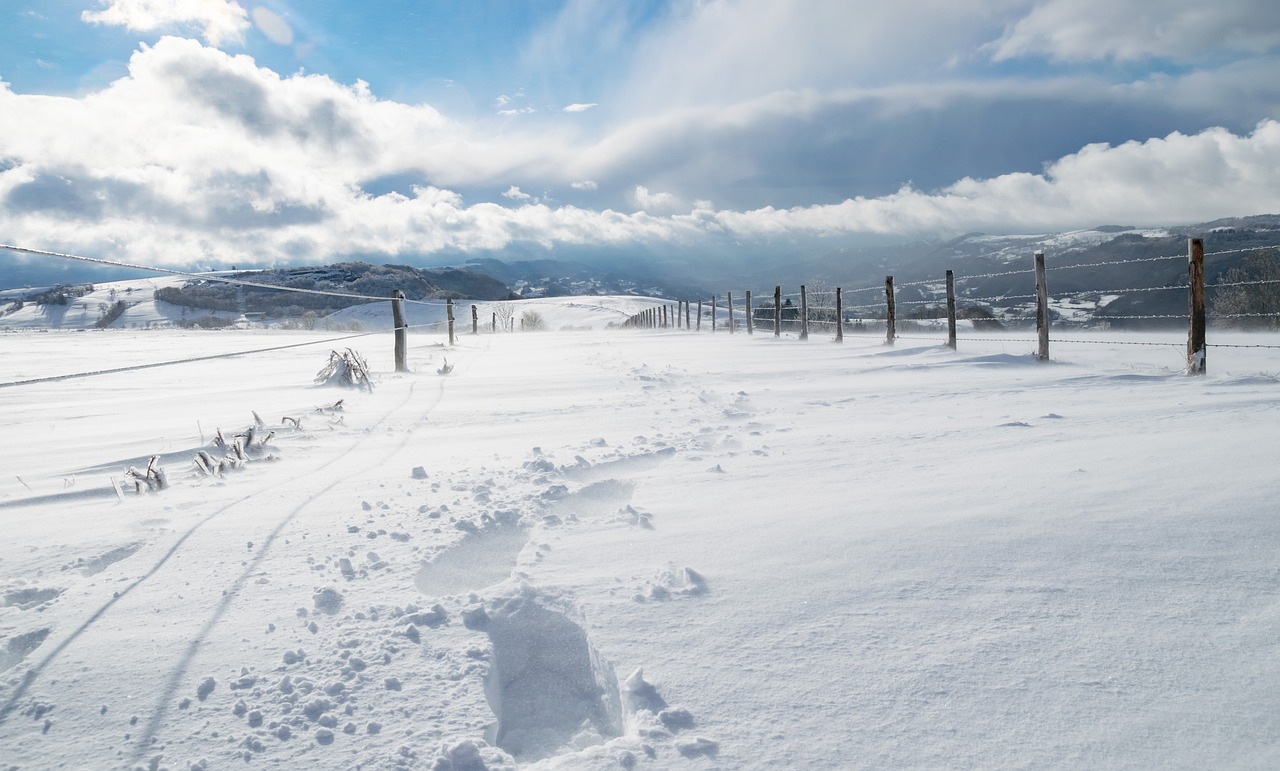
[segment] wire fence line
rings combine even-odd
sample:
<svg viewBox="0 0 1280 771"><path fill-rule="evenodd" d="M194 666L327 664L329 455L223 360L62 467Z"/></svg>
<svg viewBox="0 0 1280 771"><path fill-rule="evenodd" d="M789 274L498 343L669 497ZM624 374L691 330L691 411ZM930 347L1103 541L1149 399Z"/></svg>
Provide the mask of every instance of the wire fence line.
<svg viewBox="0 0 1280 771"><path fill-rule="evenodd" d="M754 293L764 300L754 307L751 302L753 293L716 295L708 302L699 302L698 329L702 330L707 309L711 312L709 327L714 333L721 324L731 333L742 329L737 316L740 307L748 334L756 326L771 327L776 337L784 326L804 341L811 329L835 329L835 341L840 342L847 326L855 333L884 328L888 345L896 339L927 339L898 334L899 318L906 332L947 323L947 346L955 348L957 340L978 340L956 335L961 318L973 328L1035 322L1039 340L1038 358L1047 359L1051 318L1072 325L1144 320L1189 322L1187 349L1189 373L1203 374L1206 348L1229 346L1207 343L1203 336L1207 321L1249 318L1280 319L1280 312L1208 312L1204 290L1280 284L1280 279L1221 280L1207 284L1204 279L1204 258L1209 256L1274 251L1276 247L1255 247L1204 252L1202 239L1188 239L1188 253L1046 267L1043 253L1036 253L1034 268L958 276L948 269L946 277L896 283L889 274L883 286L861 287L847 292L826 282L784 294L778 285L773 291ZM1052 302L1044 276L1049 270L1090 269L1154 262L1187 259L1188 281L1154 286L1071 290L1066 301ZM1102 298L1182 290L1188 293L1188 313L1119 313L1090 315L1110 303ZM955 284L976 279L1034 275L1036 294L1003 294L973 297L957 293ZM638 314L630 323L639 327L669 327L690 326L689 301L680 301L676 307L683 310L672 314L666 309ZM1179 346L1173 343L1106 339L1084 340L1062 338L1054 342L1076 344ZM884 305L843 304L845 295L884 291ZM900 288L929 286L933 297L896 298ZM899 309L911 309L906 317L898 317ZM1246 347L1268 348L1277 346L1257 344ZM947 318L936 316L945 307Z"/></svg>

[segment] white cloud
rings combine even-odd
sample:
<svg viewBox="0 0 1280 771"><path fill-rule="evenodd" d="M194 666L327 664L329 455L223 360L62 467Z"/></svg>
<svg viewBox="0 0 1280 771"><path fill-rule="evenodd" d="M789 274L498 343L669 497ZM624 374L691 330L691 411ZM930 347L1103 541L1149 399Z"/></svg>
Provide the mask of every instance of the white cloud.
<svg viewBox="0 0 1280 771"><path fill-rule="evenodd" d="M234 0L100 0L101 10L82 12L81 19L87 23L121 26L133 31L153 31L193 26L200 26L204 39L214 46L220 46L224 40L242 43L244 30L249 29L248 12Z"/></svg>
<svg viewBox="0 0 1280 771"><path fill-rule="evenodd" d="M593 191L598 189L598 184L592 180L580 180L571 182L571 187L576 190Z"/></svg>
<svg viewBox="0 0 1280 771"><path fill-rule="evenodd" d="M1111 59L1127 61L1155 58L1192 61L1215 49L1262 53L1280 46L1280 18L1274 0L1233 0L1223 3L1206 3L1201 0L1163 0L1157 3L1146 0L1043 0L987 48L998 61L1027 55L1071 62Z"/></svg>
<svg viewBox="0 0 1280 771"><path fill-rule="evenodd" d="M576 103L565 106L561 111L568 113L578 113L587 111L599 105L595 103Z"/></svg>
<svg viewBox="0 0 1280 771"><path fill-rule="evenodd" d="M675 195L663 192L653 194L647 187L638 185L633 189L632 198L636 205L643 211L651 213L666 213L676 210L681 207L681 203Z"/></svg>
<svg viewBox="0 0 1280 771"><path fill-rule="evenodd" d="M502 195L506 198L519 201L529 201L533 200L533 197L521 191L519 187L512 185Z"/></svg>
<svg viewBox="0 0 1280 771"><path fill-rule="evenodd" d="M1023 8L1027 0L986 0L980 3L959 3L948 0L898 0L894 2L844 2L837 0L723 0L677 4L665 22L654 25L636 47L629 79L621 87L617 102L633 105L637 113L649 113L663 105L720 105L755 98L773 92L880 86L893 79L899 82L937 73L951 61L968 56L1000 29L1010 10Z"/></svg>
<svg viewBox="0 0 1280 771"><path fill-rule="evenodd" d="M536 112L536 108L530 107L524 107L520 108L515 108L498 110L496 114L503 116L508 117L532 114Z"/></svg>
<svg viewBox="0 0 1280 771"><path fill-rule="evenodd" d="M1280 121L1264 121L1248 136L1237 136L1223 129L1211 129L1194 135L1172 134L1165 138L1117 145L1093 144L1048 166L1042 174L1016 173L983 180L965 178L933 194L907 187L891 195L875 198L853 198L837 204L778 210L770 207L746 212L715 212L715 223L727 231L744 235L872 233L948 233L1007 227L1028 231L1064 230L1106 223L1187 224L1219 218L1280 211L1280 185L1271 170L1280 167Z"/></svg>

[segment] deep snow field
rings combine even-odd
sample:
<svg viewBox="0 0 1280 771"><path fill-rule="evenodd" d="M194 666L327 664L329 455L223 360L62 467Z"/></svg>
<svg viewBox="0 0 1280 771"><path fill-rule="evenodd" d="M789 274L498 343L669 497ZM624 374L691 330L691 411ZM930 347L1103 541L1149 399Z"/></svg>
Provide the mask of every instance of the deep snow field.
<svg viewBox="0 0 1280 771"><path fill-rule="evenodd" d="M1033 360L1031 335L985 336L952 352L933 341L783 336L596 329L592 331L441 336L410 335L410 373L394 372L391 334L93 377L0 388L0 768L632 768L1278 768L1280 760L1280 350L1212 348L1206 378L1182 375L1185 337L1099 333L1091 340L1171 342L1169 346L1055 343L1049 364ZM0 383L325 339L334 333L114 331L0 333ZM357 349L376 373L372 393L313 384L332 347ZM192 461L220 433L229 443L254 428L246 461L208 477ZM156 455L169 487L139 494L124 472ZM1280 339L1211 333L1211 343L1277 344Z"/></svg>

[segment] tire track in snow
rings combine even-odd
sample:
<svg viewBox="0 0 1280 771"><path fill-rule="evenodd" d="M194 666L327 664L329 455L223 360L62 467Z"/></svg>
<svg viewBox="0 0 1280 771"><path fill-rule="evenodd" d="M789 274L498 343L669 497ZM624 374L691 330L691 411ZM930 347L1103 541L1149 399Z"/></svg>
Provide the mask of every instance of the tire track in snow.
<svg viewBox="0 0 1280 771"><path fill-rule="evenodd" d="M4 725L9 717L44 671L123 599L161 571L164 567L205 524L257 497L269 486L277 490L281 487L293 486L326 472L343 461L363 445L368 432L364 437L358 437L353 445L315 470L281 484L276 480L267 480L256 491L243 496L204 517L189 529L167 550L150 570L121 590L114 593L112 597L46 654L40 662L26 671L9 697L0 707L0 726ZM260 563L275 536L309 503L315 501L313 497L289 513L273 532L263 549L234 586L238 591L249 570ZM442 377L432 403L423 410L421 417L392 454L402 448L417 427L426 420L430 412L443 398L445 381ZM410 385L409 392L401 403L391 408L371 426L370 431L385 424L412 402L415 384ZM326 493L344 479L349 479L356 474L350 474L323 488L321 494ZM215 613L213 624L223 614L229 602L225 601ZM196 640L201 640L207 633L204 629ZM357 473L365 473L366 468Z"/></svg>
<svg viewBox="0 0 1280 771"><path fill-rule="evenodd" d="M223 593L222 598L205 624L191 640L178 663L168 677L151 716L137 740L131 762L136 764L148 753L155 738L169 713L170 705L203 644L220 622L251 578L257 574L259 565L265 560L278 537L296 517L335 488L359 476L381 467L404 448L443 398L446 378L440 377L434 398L396 444L374 461L338 477L315 493L309 495L280 520L235 581ZM385 414L370 430L384 424L411 402L417 383L412 383L404 401ZM363 445L363 440L359 440L339 456L308 476L313 476L340 462L357 451ZM227 507L223 511L235 507L238 503Z"/></svg>

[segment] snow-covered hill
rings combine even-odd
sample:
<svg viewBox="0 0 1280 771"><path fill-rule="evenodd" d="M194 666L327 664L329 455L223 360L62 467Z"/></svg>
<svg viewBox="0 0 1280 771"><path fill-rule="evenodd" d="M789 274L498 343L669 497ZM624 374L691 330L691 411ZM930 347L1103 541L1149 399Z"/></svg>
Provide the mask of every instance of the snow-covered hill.
<svg viewBox="0 0 1280 771"><path fill-rule="evenodd" d="M0 431L5 436L0 502L0 754L5 766L206 769L244 766L451 769L1075 767L1274 767L1280 730L1280 524L1272 447L1280 414L1280 358L1273 349L1211 348L1207 378L1182 375L1183 340L1111 337L1055 347L1053 363L1034 362L1030 340L987 334L954 352L930 342L850 335L843 346L811 338L630 330L464 335L450 348L440 335L410 335L410 373L394 373L389 333L306 346L333 333L112 331L0 334ZM365 356L376 377L371 393L312 384L332 348L348 346ZM558 326L628 310L592 300L536 307ZM9 383L222 352L241 356L27 385ZM227 469L209 477L193 461L201 451ZM1214 342L1276 344L1275 338L1218 338Z"/></svg>

